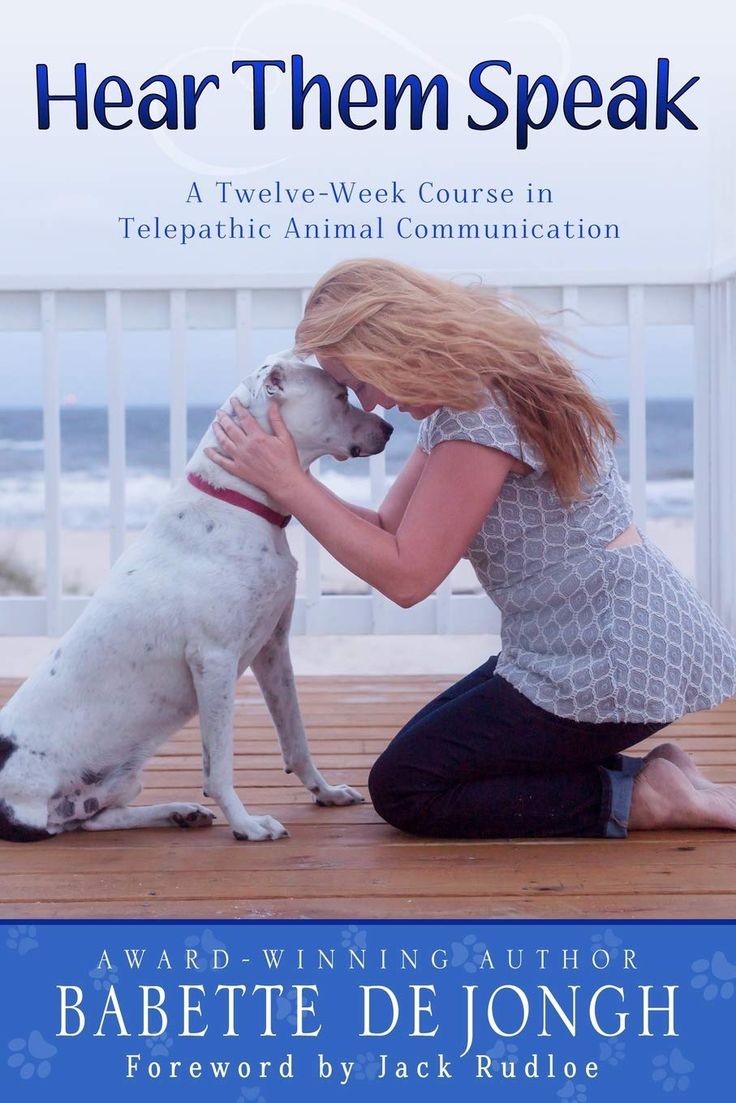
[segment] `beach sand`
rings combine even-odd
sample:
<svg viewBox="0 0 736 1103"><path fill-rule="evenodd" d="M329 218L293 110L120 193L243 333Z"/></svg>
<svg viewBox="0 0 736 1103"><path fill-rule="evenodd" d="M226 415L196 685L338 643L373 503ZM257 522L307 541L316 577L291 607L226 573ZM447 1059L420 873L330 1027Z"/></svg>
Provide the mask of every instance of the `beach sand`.
<svg viewBox="0 0 736 1103"><path fill-rule="evenodd" d="M500 638L490 635L454 636L402 636L346 636L292 637L292 657L297 674L363 674L414 673L463 674L500 649ZM109 568L109 537L105 531L65 530L62 539L62 570L65 593L92 594L104 579ZM44 568L44 532L39 529L0 530L0 565L7 564L30 574L37 592L42 591ZM685 576L694 576L694 541L692 520L677 518L651 520L647 532ZM0 637L0 677L26 677L54 643L48 637ZM368 589L322 549L320 553L322 589L325 593L361 593ZM303 592L306 578L305 531L295 524L289 527L289 544L299 563L298 592ZM455 592L480 592L470 564L463 560L451 574ZM130 543L139 533L128 533Z"/></svg>
<svg viewBox="0 0 736 1103"><path fill-rule="evenodd" d="M62 573L65 592L73 594L91 594L102 583L110 567L108 532L92 530L64 530L62 534ZM32 574L38 593L43 587L45 542L43 529L0 529L0 565L4 562L20 567ZM692 521L685 518L669 518L649 521L647 535L663 550L682 573L691 578L694 574L694 534ZM354 593L367 592L368 586L344 568L322 548L320 556L323 593ZM306 576L306 534L299 524L293 523L288 528L288 538L291 549L299 563L298 592L303 592ZM458 592L481 592L470 563L462 560L452 573L453 589ZM128 542L132 543L138 536L139 532L128 532Z"/></svg>

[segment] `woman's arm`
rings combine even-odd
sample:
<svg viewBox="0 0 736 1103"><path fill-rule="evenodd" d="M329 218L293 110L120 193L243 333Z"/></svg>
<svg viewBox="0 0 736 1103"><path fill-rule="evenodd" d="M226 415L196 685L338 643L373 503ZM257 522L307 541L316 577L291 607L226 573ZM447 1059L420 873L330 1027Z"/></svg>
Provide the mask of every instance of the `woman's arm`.
<svg viewBox="0 0 736 1103"><path fill-rule="evenodd" d="M380 530L353 515L339 502L325 496L320 483L308 476L290 494L288 508L328 551L347 568L403 607L410 607L427 597L453 569L482 525L508 473L511 458L500 452L470 442L452 441L437 445L429 456L425 467L396 532Z"/></svg>
<svg viewBox="0 0 736 1103"><path fill-rule="evenodd" d="M228 453L227 457L208 449L208 456L233 474L263 488L285 512L291 512L339 562L401 606L410 607L427 597L455 566L482 525L497 496L514 460L501 451L466 441L448 441L436 446L423 462L421 473L395 533L385 530L356 515L300 467L294 444L274 403L269 412L274 435L267 435L244 408L237 410L240 426L225 414L219 414L218 439Z"/></svg>
<svg viewBox="0 0 736 1103"><path fill-rule="evenodd" d="M340 502L355 515L389 532L396 532L422 471L427 458L425 453L416 447L394 481L377 511L362 507L342 500L331 491L325 489L335 500Z"/></svg>
<svg viewBox="0 0 736 1103"><path fill-rule="evenodd" d="M416 446L388 491L378 511L382 528L388 532L396 534L403 519L407 508L424 470L429 456Z"/></svg>

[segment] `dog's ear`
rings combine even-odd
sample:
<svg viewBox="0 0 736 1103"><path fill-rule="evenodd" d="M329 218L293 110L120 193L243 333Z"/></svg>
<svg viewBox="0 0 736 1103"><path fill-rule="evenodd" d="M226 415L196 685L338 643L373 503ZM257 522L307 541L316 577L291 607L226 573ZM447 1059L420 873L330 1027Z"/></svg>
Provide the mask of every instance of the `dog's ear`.
<svg viewBox="0 0 736 1103"><path fill-rule="evenodd" d="M266 393L271 397L278 399L284 397L285 385L285 373L282 367L278 365L274 365L270 370L265 380L264 384Z"/></svg>

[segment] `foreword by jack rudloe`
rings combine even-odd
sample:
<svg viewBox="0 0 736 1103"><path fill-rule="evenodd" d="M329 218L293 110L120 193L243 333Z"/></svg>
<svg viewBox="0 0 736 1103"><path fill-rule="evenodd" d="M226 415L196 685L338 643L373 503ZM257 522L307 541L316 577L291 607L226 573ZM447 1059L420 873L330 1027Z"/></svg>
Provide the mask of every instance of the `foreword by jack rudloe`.
<svg viewBox="0 0 736 1103"><path fill-rule="evenodd" d="M691 131L699 128L680 102L701 77L672 78L669 58L659 57L651 77L628 73L609 83L581 73L562 86L551 76L515 73L509 60L482 59L469 72L460 125L483 133L510 124L514 127L516 149L528 149L531 132L544 130L556 119L581 132L606 124L613 130L666 130L672 123ZM427 79L411 73L403 77L390 73L374 78L359 72L338 80L306 71L303 55L295 54L288 59L233 59L229 78L238 80L252 130L263 131L276 115L279 123L301 131L308 124L325 131L340 126L363 132L378 126L389 132L398 128L447 130L450 126L450 82L441 72ZM214 72L206 75L154 73L136 87L116 73L91 82L85 61L76 63L72 74L55 72L52 77L45 62L36 65L37 128L44 130L72 111L77 130L88 130L92 122L110 130L124 130L136 122L145 129L195 130L201 113L211 112L213 96L225 86L224 78ZM287 75L286 93L275 83Z"/></svg>

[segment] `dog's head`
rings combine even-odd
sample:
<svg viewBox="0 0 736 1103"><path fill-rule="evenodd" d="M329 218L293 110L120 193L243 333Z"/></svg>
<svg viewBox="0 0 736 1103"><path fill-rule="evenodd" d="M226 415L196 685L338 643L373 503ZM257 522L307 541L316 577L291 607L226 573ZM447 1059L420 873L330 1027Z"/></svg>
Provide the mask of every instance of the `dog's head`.
<svg viewBox="0 0 736 1103"><path fill-rule="evenodd" d="M284 354L279 354L266 361L262 367L236 390L235 394L263 425L267 425L267 408L270 401L278 402L283 419L293 438L305 467L321 456L330 455L339 460L381 453L394 429L389 423L375 414L363 411L349 402L347 389L320 368Z"/></svg>

